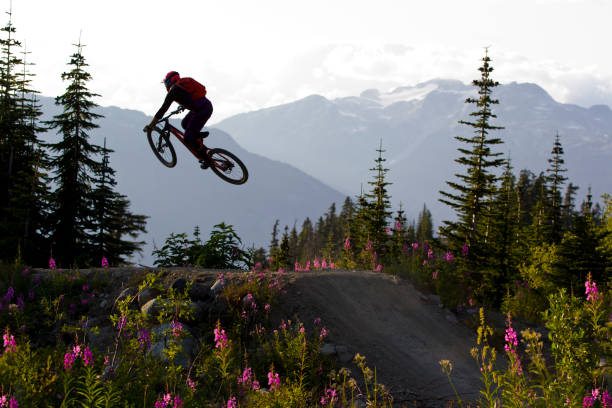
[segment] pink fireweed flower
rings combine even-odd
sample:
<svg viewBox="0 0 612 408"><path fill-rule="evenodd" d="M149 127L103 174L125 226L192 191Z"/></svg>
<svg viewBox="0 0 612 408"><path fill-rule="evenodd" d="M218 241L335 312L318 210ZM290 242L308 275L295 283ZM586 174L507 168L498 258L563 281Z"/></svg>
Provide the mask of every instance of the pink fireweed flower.
<svg viewBox="0 0 612 408"><path fill-rule="evenodd" d="M317 258L313 261L313 265L315 269L319 269L320 267L320 262L318 258Z"/></svg>
<svg viewBox="0 0 612 408"><path fill-rule="evenodd" d="M428 249L427 253L427 257L430 259L432 259L434 256L432 249Z"/></svg>
<svg viewBox="0 0 612 408"><path fill-rule="evenodd" d="M268 304L267 303L264 307L264 310L267 312L269 312L271 308L272 307Z"/></svg>
<svg viewBox="0 0 612 408"><path fill-rule="evenodd" d="M428 262L427 260L424 260L422 265L425 266L429 263Z"/></svg>
<svg viewBox="0 0 612 408"><path fill-rule="evenodd" d="M49 261L49 269L53 269L52 270L56 269L56 264L54 259L52 258L50 258Z"/></svg>
<svg viewBox="0 0 612 408"><path fill-rule="evenodd" d="M310 271L310 268L311 262L309 261L308 260L306 266L305 271Z"/></svg>
<svg viewBox="0 0 612 408"><path fill-rule="evenodd" d="M327 262L324 260L323 259L321 266L323 269L327 268Z"/></svg>
<svg viewBox="0 0 612 408"><path fill-rule="evenodd" d="M280 384L281 384L280 380L279 375L278 373L274 373L274 371L273 370L268 373L268 384L270 388L271 391L276 391L280 389Z"/></svg>
<svg viewBox="0 0 612 408"><path fill-rule="evenodd" d="M391 232L391 228L387 227L385 230L387 234L390 234Z"/></svg>
<svg viewBox="0 0 612 408"><path fill-rule="evenodd" d="M597 287L595 282L591 282L590 279L590 275L588 280L585 283L586 290L585 293L587 296L587 301L591 301L593 302L599 299Z"/></svg>
<svg viewBox="0 0 612 408"><path fill-rule="evenodd" d="M328 332L324 326L321 330L320 337L319 335L320 339L326 338L324 337L327 337L328 333Z"/></svg>
<svg viewBox="0 0 612 408"><path fill-rule="evenodd" d="M585 396L583 400L583 408L593 407L595 400L592 396Z"/></svg>
<svg viewBox="0 0 612 408"><path fill-rule="evenodd" d="M285 330L287 327L287 325L285 321L283 320L281 324L280 323L279 328Z"/></svg>
<svg viewBox="0 0 612 408"><path fill-rule="evenodd" d="M474 302L472 298L470 298L468 302L470 306L473 306L474 304Z"/></svg>
<svg viewBox="0 0 612 408"><path fill-rule="evenodd" d="M91 351L87 346L83 351L83 363L86 367L88 365L94 366L93 355Z"/></svg>
<svg viewBox="0 0 612 408"><path fill-rule="evenodd" d="M449 251L447 251L445 256L445 260L449 262L453 261L454 257L452 253Z"/></svg>
<svg viewBox="0 0 612 408"><path fill-rule="evenodd" d="M345 239L344 247L346 250L350 250L351 249L350 236L347 236L346 241Z"/></svg>
<svg viewBox="0 0 612 408"><path fill-rule="evenodd" d="M29 274L29 270L27 268L22 271L22 276L27 276Z"/></svg>
<svg viewBox="0 0 612 408"><path fill-rule="evenodd" d="M72 368L72 364L76 361L77 356L70 352L66 352L68 353L65 353L64 362L64 366L65 370L70 372Z"/></svg>
<svg viewBox="0 0 612 408"><path fill-rule="evenodd" d="M106 257L102 257L101 264L102 268L108 268L109 264L107 259Z"/></svg>
<svg viewBox="0 0 612 408"><path fill-rule="evenodd" d="M434 271L432 274L432 279L435 280L437 279L438 275L438 271Z"/></svg>
<svg viewBox="0 0 612 408"><path fill-rule="evenodd" d="M505 340L506 341L505 350L507 352L509 352L518 346L518 341L516 332L511 326L506 329Z"/></svg>
<svg viewBox="0 0 612 408"><path fill-rule="evenodd" d="M413 244L412 242L412 247L414 250L418 249L419 245L418 242L414 242Z"/></svg>
<svg viewBox="0 0 612 408"><path fill-rule="evenodd" d="M216 344L215 347L222 350L228 347L228 343L227 338L225 331L226 330L221 329L220 324L218 324L217 328L214 329L215 339Z"/></svg>
<svg viewBox="0 0 612 408"><path fill-rule="evenodd" d="M231 397L227 402L227 408L237 408L237 402L235 397Z"/></svg>
<svg viewBox="0 0 612 408"><path fill-rule="evenodd" d="M603 391L602 395L601 396L601 400L604 407L604 408L608 408L612 407L612 399L607 391Z"/></svg>
<svg viewBox="0 0 612 408"><path fill-rule="evenodd" d="M9 401L9 408L18 408L18 404L16 399L13 397L11 397Z"/></svg>
<svg viewBox="0 0 612 408"><path fill-rule="evenodd" d="M192 392L196 392L196 387L194 381L193 381L189 378L187 378L186 382L188 386L192 391Z"/></svg>
<svg viewBox="0 0 612 408"><path fill-rule="evenodd" d="M380 264L379 263L375 269L375 271L379 271L378 272L382 271L382 265Z"/></svg>
<svg viewBox="0 0 612 408"><path fill-rule="evenodd" d="M3 336L3 345L5 349L5 353L11 352L15 352L16 350L16 342L14 336L10 333L8 329L7 329L5 334Z"/></svg>
<svg viewBox="0 0 612 408"><path fill-rule="evenodd" d="M321 318L315 318L314 320L314 324L316 325L320 325L321 323Z"/></svg>
<svg viewBox="0 0 612 408"><path fill-rule="evenodd" d="M395 230L397 231L401 231L402 229L402 224L398 221L396 221L395 226Z"/></svg>
<svg viewBox="0 0 612 408"><path fill-rule="evenodd" d="M469 249L470 248L466 245L465 244L462 248L462 254L464 257L468 255Z"/></svg>
<svg viewBox="0 0 612 408"><path fill-rule="evenodd" d="M294 271L299 271L300 269L299 263L296 261L294 265Z"/></svg>

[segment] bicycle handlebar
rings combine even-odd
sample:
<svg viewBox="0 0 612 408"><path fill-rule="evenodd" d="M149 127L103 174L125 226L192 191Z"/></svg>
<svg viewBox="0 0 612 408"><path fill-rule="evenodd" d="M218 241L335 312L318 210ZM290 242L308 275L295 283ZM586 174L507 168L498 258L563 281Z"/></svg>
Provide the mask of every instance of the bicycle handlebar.
<svg viewBox="0 0 612 408"><path fill-rule="evenodd" d="M164 117L160 119L159 119L157 123L167 120L172 116L176 114L180 113L185 110L186 110L186 108L182 106L179 106L179 108L171 112Z"/></svg>

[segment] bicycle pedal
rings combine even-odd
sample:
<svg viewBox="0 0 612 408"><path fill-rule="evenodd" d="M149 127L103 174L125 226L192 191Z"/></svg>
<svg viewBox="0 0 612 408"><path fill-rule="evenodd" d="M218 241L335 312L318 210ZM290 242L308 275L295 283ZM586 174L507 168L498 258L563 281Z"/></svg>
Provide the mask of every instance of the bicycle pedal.
<svg viewBox="0 0 612 408"><path fill-rule="evenodd" d="M200 137L203 139L209 136L209 132L207 131L203 131L205 132L200 132Z"/></svg>

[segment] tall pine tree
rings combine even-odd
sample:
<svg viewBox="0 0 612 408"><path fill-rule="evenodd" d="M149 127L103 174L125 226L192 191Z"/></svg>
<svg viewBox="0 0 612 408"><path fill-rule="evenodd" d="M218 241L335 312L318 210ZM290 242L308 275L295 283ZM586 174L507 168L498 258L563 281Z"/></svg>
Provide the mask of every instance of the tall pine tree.
<svg viewBox="0 0 612 408"><path fill-rule="evenodd" d="M465 102L476 106L476 110L470 114L475 120L458 122L473 129L473 137L458 136L454 138L467 146L458 149L462 155L454 161L465 167L465 173L457 174L458 182L447 181L448 186L455 192L440 191L443 197L439 200L451 207L456 212L457 221L445 221L441 231L448 240L450 248L458 253L464 245L469 247L469 256L458 258L463 260L460 265L466 267L472 282L481 285L483 276L482 268L487 266L489 253L485 242L483 222L488 216L487 211L488 205L487 198L495 195L497 177L493 171L505 163L505 159L498 157L503 153L491 151L492 147L502 143L501 138L489 136L490 131L502 129L491 124L491 119L496 117L491 110L493 105L500 103L492 97L493 88L500 84L490 78L493 68L490 64L490 59L487 51L480 68L481 78L473 81L473 85L478 88L478 98L468 98Z"/></svg>
<svg viewBox="0 0 612 408"><path fill-rule="evenodd" d="M378 156L375 161L376 165L370 169L374 174L373 180L368 182L372 187L371 192L364 195L368 203L365 221L365 231L371 243L373 250L379 258L384 258L383 249L388 249L389 239L386 229L388 226L388 221L392 214L389 195L386 187L391 184L385 180L388 169L384 168L383 163L387 160L382 157L383 149L382 148L382 139L377 150Z"/></svg>
<svg viewBox="0 0 612 408"><path fill-rule="evenodd" d="M547 170L547 179L549 188L548 192L549 196L548 200L550 204L548 215L550 227L549 230L549 241L556 244L560 242L563 236L564 228L562 217L563 209L561 191L563 185L567 179L563 174L568 170L563 167L564 163L563 155L564 153L558 132L555 137L554 143L550 158L548 159L549 167Z"/></svg>
<svg viewBox="0 0 612 408"><path fill-rule="evenodd" d="M102 147L90 143L89 131L99 127L94 121L102 116L92 112L97 105L91 100L98 95L87 90L87 82L91 80L91 75L84 69L88 66L83 55L83 44L75 44L76 51L70 58L68 65L72 68L61 75L63 81L68 81L68 86L64 94L56 98L56 104L62 106L63 111L47 123L63 137L60 141L50 145L51 151L56 154L51 161L54 168L53 182L58 186L54 194L54 204L53 215L56 222L53 235L53 254L58 264L67 267L89 263L88 251L96 233L91 222L95 217L91 196L92 186L95 182L94 175L102 173L102 164L98 157L103 151Z"/></svg>
<svg viewBox="0 0 612 408"><path fill-rule="evenodd" d="M13 257L20 251L24 261L30 264L40 264L40 258L45 251L47 246L45 234L48 222L48 183L46 179L47 156L37 135L44 130L39 124L40 108L36 101L36 91L30 88L32 74L27 70L31 64L26 62L27 50L22 51L23 59L17 57L22 44L14 38L15 28L12 24L12 14L9 10L9 22L0 30L5 35L0 41L2 52L0 59L0 159L1 165L0 176L0 257L5 259Z"/></svg>

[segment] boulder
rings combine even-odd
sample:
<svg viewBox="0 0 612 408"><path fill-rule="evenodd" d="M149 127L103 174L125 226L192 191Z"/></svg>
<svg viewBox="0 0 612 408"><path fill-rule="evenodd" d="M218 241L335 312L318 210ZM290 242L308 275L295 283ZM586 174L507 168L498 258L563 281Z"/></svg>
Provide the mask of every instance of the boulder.
<svg viewBox="0 0 612 408"><path fill-rule="evenodd" d="M158 289L148 288L149 287L142 289L138 294L138 303L140 307L143 307L146 303L160 295L161 293Z"/></svg>
<svg viewBox="0 0 612 408"><path fill-rule="evenodd" d="M154 298L150 300L145 304L141 307L141 311L145 318L148 319L153 318L157 316L161 310L161 305L159 301L159 300Z"/></svg>
<svg viewBox="0 0 612 408"><path fill-rule="evenodd" d="M173 341L178 341L178 343L181 347L181 351L176 355L174 363L186 370L189 369L194 354L196 349L196 342L190 332L191 329L187 326L183 324L182 337L177 340L172 336L172 327L170 323L168 323L156 327L152 329L155 340L148 352L153 356L160 359L164 362L169 362L163 351L169 347Z"/></svg>
<svg viewBox="0 0 612 408"><path fill-rule="evenodd" d="M171 287L179 293L183 293L185 290L187 286L187 281L186 279L181 277L177 279L172 283Z"/></svg>
<svg viewBox="0 0 612 408"><path fill-rule="evenodd" d="M202 284L197 282L193 282L189 291L189 295L192 301L206 301L211 300L214 296L212 289Z"/></svg>

